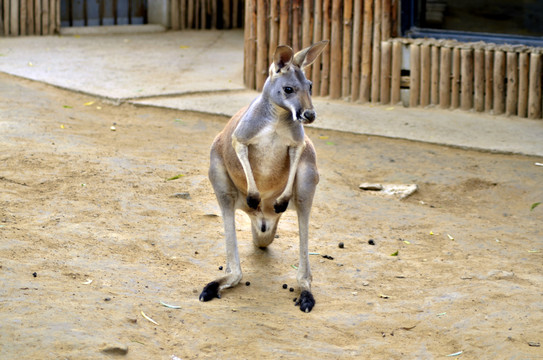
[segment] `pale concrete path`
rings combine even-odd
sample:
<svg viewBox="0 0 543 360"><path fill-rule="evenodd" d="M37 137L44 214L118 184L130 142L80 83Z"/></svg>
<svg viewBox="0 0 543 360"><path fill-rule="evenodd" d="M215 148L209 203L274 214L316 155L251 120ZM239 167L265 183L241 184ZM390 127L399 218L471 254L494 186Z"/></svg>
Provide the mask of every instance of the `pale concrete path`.
<svg viewBox="0 0 543 360"><path fill-rule="evenodd" d="M64 88L105 98L115 102L129 101L135 104L156 106L230 116L257 96L256 92L245 90L243 83L243 31L200 31L166 32L159 28L126 27L126 33L111 33L86 29L85 34L79 35L71 29L61 36L0 38L0 71ZM543 156L543 120L531 120L470 112L385 106L361 105L315 97L314 102L319 116L313 127L412 140L489 151Z"/></svg>

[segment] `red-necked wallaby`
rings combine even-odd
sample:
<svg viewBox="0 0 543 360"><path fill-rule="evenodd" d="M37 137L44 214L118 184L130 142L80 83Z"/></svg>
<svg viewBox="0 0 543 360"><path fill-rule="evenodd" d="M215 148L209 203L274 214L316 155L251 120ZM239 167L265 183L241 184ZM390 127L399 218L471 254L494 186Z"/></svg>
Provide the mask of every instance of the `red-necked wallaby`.
<svg viewBox="0 0 543 360"><path fill-rule="evenodd" d="M235 226L235 211L239 208L249 215L252 225L253 242L257 247L265 248L274 240L278 222L282 214L289 206L297 211L299 227L299 264L297 278L301 293L297 303L304 312L310 312L315 304L311 289L311 275L308 251L308 222L315 190L319 180L314 146L304 132L303 124L311 123L317 118L311 99L312 84L305 76L303 68L312 64L329 42L321 41L296 53L288 46L277 46L262 93L249 105L233 116L223 130L214 140L211 150L209 176L221 209L225 229L227 261L226 266L226 275L206 285L198 298L203 302L220 296L221 290L237 285L242 278Z"/></svg>

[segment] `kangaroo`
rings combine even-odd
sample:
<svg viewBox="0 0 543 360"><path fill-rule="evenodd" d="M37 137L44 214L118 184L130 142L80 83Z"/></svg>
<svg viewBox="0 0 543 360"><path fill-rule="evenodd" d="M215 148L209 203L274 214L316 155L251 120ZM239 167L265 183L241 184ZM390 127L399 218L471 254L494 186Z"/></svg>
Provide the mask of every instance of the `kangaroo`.
<svg viewBox="0 0 543 360"><path fill-rule="evenodd" d="M310 268L308 250L308 226L311 207L319 177L316 164L316 154L313 144L304 132L303 124L311 123L317 118L311 99L312 83L306 78L303 69L313 63L329 42L320 41L296 53L288 46L282 45L277 47L262 92L249 106L242 109L230 119L226 126L216 137L211 147L209 177L222 212L226 242L226 274L206 285L199 297L200 302L220 298L221 290L237 285L243 277L238 252L235 225L235 210L240 209L250 216L254 246L265 249L274 239L280 217L289 206L297 211L299 227L299 263L297 279L301 291L297 304L303 312L310 312L316 303L310 289L312 278Z"/></svg>

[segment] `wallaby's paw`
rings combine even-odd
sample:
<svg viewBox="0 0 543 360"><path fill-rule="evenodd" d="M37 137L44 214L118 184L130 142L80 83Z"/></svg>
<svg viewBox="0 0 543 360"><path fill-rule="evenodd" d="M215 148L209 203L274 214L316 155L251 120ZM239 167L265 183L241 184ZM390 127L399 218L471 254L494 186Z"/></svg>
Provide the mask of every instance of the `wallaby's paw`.
<svg viewBox="0 0 543 360"><path fill-rule="evenodd" d="M300 310L307 313L310 312L315 305L315 300L311 292L305 290L303 291L302 291L298 300L296 303L296 306L300 306Z"/></svg>
<svg viewBox="0 0 543 360"><path fill-rule="evenodd" d="M199 297L199 300L203 302L209 301L213 299L214 298L220 298L219 289L219 283L215 281L213 281L206 285L203 290Z"/></svg>
<svg viewBox="0 0 543 360"><path fill-rule="evenodd" d="M289 202L289 200L281 202L276 201L274 204L274 209L277 214L284 212L287 210Z"/></svg>
<svg viewBox="0 0 543 360"><path fill-rule="evenodd" d="M261 199L259 194L258 193L253 195L249 194L247 197L247 204L250 208L255 209L257 209L259 204L260 204Z"/></svg>

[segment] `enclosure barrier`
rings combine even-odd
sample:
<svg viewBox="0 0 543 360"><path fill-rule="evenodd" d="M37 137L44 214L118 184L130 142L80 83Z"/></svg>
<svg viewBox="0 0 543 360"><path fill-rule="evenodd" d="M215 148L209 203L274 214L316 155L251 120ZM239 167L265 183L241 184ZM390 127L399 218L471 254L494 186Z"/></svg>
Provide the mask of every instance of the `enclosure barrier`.
<svg viewBox="0 0 543 360"><path fill-rule="evenodd" d="M397 104L403 100L404 106L438 106L445 109L457 109L470 110L538 119L542 118L542 49L518 46L500 46L485 43L465 44L452 41L440 41L429 39L410 40L397 38L399 0L283 0L277 1L245 0L245 47L244 80L247 87L262 90L276 45L289 43L296 51L322 39L329 39L330 43L321 56L306 72L309 79L313 80L313 94L362 103Z"/></svg>
<svg viewBox="0 0 543 360"><path fill-rule="evenodd" d="M224 29L239 28L243 27L243 8L244 10L243 0L171 0L171 27L173 30L186 29Z"/></svg>
<svg viewBox="0 0 543 360"><path fill-rule="evenodd" d="M38 35L46 35L59 33L60 27L60 0L0 0L0 36Z"/></svg>
<svg viewBox="0 0 543 360"><path fill-rule="evenodd" d="M400 101L402 88L409 89L408 107L433 105L445 109L473 110L479 112L488 112L498 115L513 115L535 119L542 119L542 107L543 49L520 46L501 46L485 43L460 43L453 41L431 40L393 39L381 43L381 103L396 103Z"/></svg>

